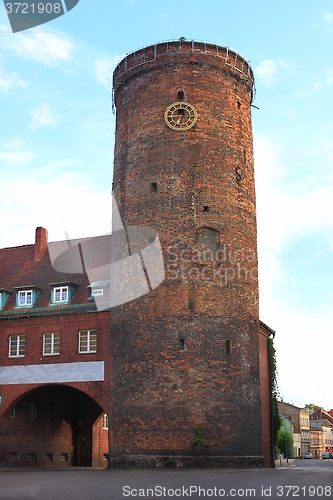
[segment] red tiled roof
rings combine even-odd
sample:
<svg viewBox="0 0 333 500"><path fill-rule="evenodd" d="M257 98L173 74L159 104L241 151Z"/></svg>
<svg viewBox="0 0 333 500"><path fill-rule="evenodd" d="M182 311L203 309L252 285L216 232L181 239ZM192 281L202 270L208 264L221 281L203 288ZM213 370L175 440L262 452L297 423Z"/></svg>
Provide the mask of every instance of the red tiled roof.
<svg viewBox="0 0 333 500"><path fill-rule="evenodd" d="M0 313L2 318L14 314L33 314L34 310L42 308L48 308L53 311L58 307L64 308L74 306L84 305L84 307L95 308L94 300L88 300L89 294L88 284L95 280L105 279L109 277L102 274L104 270L98 269L89 273L90 280L85 272L71 272L70 267L67 272L60 272L55 270L52 265L48 248L45 251L40 260L35 260L35 244L8 248L0 249L0 289L11 291L10 297L9 297ZM75 292L69 304L50 305L51 295L51 284L73 282L76 286ZM41 292L32 308L16 308L16 293L19 288L28 286L35 286L41 289ZM59 245L73 246L81 242L91 241L97 246L100 252L104 253L104 260L109 263L110 261L110 236L99 236L94 238L88 238L66 242L58 242Z"/></svg>

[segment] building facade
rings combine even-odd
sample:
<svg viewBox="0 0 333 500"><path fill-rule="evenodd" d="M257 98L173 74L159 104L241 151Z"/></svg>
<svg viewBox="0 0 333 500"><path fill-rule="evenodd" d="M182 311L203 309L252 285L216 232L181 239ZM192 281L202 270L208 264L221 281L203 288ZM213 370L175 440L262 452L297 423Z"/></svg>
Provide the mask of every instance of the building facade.
<svg viewBox="0 0 333 500"><path fill-rule="evenodd" d="M107 465L108 435L106 415L109 411L109 400L110 314L108 310L98 311L92 295L92 289L85 273L60 273L55 270L51 261L46 229L36 228L35 244L0 250L0 390L1 394L0 417L0 464L7 466L68 466L72 465L103 466ZM77 246L77 241L54 243L52 249L61 254L65 245ZM104 247L105 237L95 239Z"/></svg>

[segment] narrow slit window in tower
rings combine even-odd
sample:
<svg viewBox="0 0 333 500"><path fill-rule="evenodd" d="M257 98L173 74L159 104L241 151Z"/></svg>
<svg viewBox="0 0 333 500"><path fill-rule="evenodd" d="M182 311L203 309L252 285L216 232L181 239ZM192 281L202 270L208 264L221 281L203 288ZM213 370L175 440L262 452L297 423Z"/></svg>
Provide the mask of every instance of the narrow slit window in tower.
<svg viewBox="0 0 333 500"><path fill-rule="evenodd" d="M204 212L209 212L210 211L210 207L208 206L204 206Z"/></svg>
<svg viewBox="0 0 333 500"><path fill-rule="evenodd" d="M151 189L153 192L157 192L157 182L152 182L151 185Z"/></svg>
<svg viewBox="0 0 333 500"><path fill-rule="evenodd" d="M230 342L228 339L226 342L226 350L227 354L230 354Z"/></svg>
<svg viewBox="0 0 333 500"><path fill-rule="evenodd" d="M182 91L178 91L178 98L180 101L184 100L184 92Z"/></svg>

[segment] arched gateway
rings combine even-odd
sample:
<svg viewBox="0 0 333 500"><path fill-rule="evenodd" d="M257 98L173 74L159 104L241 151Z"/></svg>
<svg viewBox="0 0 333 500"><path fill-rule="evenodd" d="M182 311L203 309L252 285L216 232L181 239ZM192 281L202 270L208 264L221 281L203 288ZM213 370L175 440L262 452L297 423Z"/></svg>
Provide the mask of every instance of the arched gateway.
<svg viewBox="0 0 333 500"><path fill-rule="evenodd" d="M106 414L102 407L88 395L77 389L63 385L47 385L27 391L5 410L2 417L0 462L8 466L44 466L49 467L92 466L100 467L107 465L108 441L108 428Z"/></svg>

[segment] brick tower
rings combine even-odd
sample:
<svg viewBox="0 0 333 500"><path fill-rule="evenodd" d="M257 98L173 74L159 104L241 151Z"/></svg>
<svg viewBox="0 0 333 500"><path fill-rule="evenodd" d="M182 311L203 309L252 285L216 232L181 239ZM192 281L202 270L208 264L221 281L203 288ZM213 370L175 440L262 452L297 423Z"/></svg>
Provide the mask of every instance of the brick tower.
<svg viewBox="0 0 333 500"><path fill-rule="evenodd" d="M114 71L114 102L117 114L114 179L114 193L124 226L150 226L158 232L164 256L165 278L160 286L138 299L113 308L111 314L111 367L110 460L111 464L184 466L193 464L199 455L207 455L206 462L211 464L242 463L262 464L262 441L261 375L259 369L259 335L256 222L251 114L254 80L251 68L241 55L224 47L181 39L145 47L125 57ZM203 430L203 438L210 443L210 447L194 447L192 442L199 424Z"/></svg>

